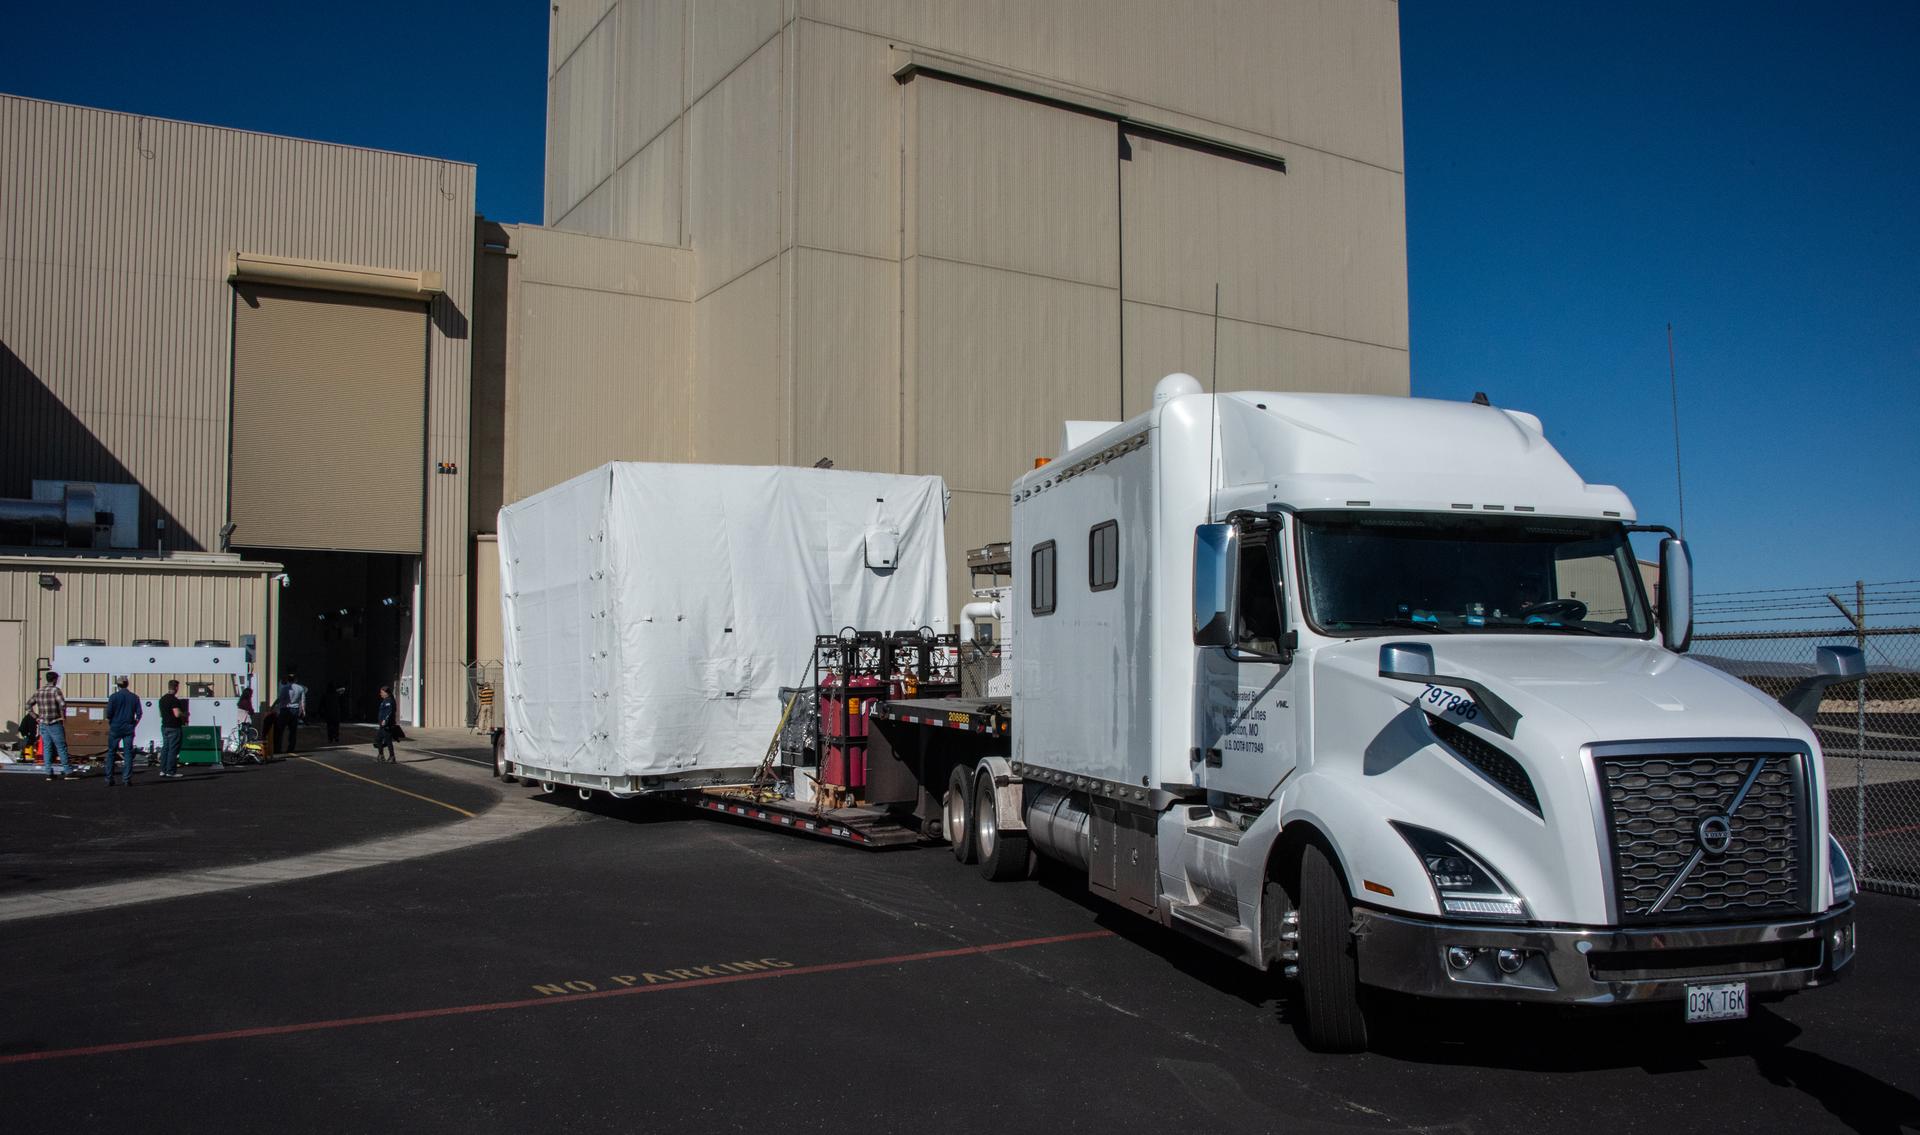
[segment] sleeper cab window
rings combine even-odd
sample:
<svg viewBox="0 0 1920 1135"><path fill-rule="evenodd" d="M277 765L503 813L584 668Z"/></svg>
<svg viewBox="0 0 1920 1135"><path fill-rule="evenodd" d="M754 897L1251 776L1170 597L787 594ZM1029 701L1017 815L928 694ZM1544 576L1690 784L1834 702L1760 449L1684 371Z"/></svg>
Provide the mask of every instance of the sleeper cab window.
<svg viewBox="0 0 1920 1135"><path fill-rule="evenodd" d="M1033 615L1045 615L1053 613L1056 607L1056 546L1054 541L1048 540L1035 546L1031 554L1031 577L1032 581L1030 607Z"/></svg>
<svg viewBox="0 0 1920 1135"><path fill-rule="evenodd" d="M1119 548L1117 520L1110 520L1092 527L1089 537L1089 586L1091 591L1099 592L1112 589L1117 585Z"/></svg>

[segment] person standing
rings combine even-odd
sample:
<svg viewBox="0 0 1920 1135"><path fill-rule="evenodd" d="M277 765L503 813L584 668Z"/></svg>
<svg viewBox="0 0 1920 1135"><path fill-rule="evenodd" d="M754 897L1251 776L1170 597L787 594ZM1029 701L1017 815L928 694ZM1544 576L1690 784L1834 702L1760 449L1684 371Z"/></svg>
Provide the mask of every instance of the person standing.
<svg viewBox="0 0 1920 1135"><path fill-rule="evenodd" d="M294 755L297 751L299 726L306 711L307 688L299 683L294 672L289 671L284 678L276 705L276 724L280 742L279 747L282 752Z"/></svg>
<svg viewBox="0 0 1920 1135"><path fill-rule="evenodd" d="M328 744L338 744L340 737L340 729L347 692L345 687L336 682L330 681L323 700Z"/></svg>
<svg viewBox="0 0 1920 1135"><path fill-rule="evenodd" d="M397 720L397 705L388 686L382 686L376 713L376 729L374 744L376 760L384 760L392 764L396 759L393 736L394 726Z"/></svg>
<svg viewBox="0 0 1920 1135"><path fill-rule="evenodd" d="M53 671L46 671L44 684L31 696L29 706L36 719L36 728L40 738L47 779L64 778L70 774L70 756L65 733L66 699L58 683L60 675ZM56 750L59 754L60 766L56 774L53 761Z"/></svg>
<svg viewBox="0 0 1920 1135"><path fill-rule="evenodd" d="M494 718L494 704L495 694L493 685L489 681L483 680L477 685L475 693L478 709L476 732L485 735L492 733Z"/></svg>
<svg viewBox="0 0 1920 1135"><path fill-rule="evenodd" d="M159 700L158 707L161 719L162 747L160 776L164 778L176 778L181 775L177 770L178 759L182 744L183 731L190 719L190 707L188 702L178 696L179 680L168 680L167 691Z"/></svg>
<svg viewBox="0 0 1920 1135"><path fill-rule="evenodd" d="M122 676L116 679L116 688L107 701L108 734L107 785L113 785L116 767L123 758L122 784L130 787L134 761L134 731L143 714L139 697L130 692L128 677Z"/></svg>

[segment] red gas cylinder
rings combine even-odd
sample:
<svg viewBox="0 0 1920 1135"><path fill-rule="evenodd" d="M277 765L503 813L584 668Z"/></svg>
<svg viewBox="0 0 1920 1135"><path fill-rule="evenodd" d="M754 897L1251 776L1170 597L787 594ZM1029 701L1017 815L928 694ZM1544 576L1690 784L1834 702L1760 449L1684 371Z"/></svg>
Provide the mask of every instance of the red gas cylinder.
<svg viewBox="0 0 1920 1135"><path fill-rule="evenodd" d="M826 742L821 771L822 783L856 788L865 786L867 766L864 741L868 733L867 716L873 701L884 685L879 678L868 675L861 675L823 692L820 704L822 738Z"/></svg>

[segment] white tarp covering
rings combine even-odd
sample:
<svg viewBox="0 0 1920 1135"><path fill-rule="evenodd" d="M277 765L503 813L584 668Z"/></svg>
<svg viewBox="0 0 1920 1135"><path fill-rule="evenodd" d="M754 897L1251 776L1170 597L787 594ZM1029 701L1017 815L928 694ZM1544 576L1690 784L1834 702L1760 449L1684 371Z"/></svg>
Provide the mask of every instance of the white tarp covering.
<svg viewBox="0 0 1920 1135"><path fill-rule="evenodd" d="M649 776L757 766L781 717L778 687L807 682L814 636L849 626L874 630L947 629L944 524L947 491L941 478L778 467L611 463L500 510L498 532L502 597L504 721L511 760L540 769L601 776Z"/></svg>

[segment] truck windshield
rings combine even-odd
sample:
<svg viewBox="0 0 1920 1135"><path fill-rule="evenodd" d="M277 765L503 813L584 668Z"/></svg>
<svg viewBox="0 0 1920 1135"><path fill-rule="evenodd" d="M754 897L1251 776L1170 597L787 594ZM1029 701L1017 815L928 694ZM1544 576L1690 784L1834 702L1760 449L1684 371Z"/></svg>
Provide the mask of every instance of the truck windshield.
<svg viewBox="0 0 1920 1135"><path fill-rule="evenodd" d="M1652 623L1629 542L1619 523L1510 516L1338 512L1302 514L1298 526L1307 612L1316 629L1329 634L1412 628L1444 632L1650 636Z"/></svg>

